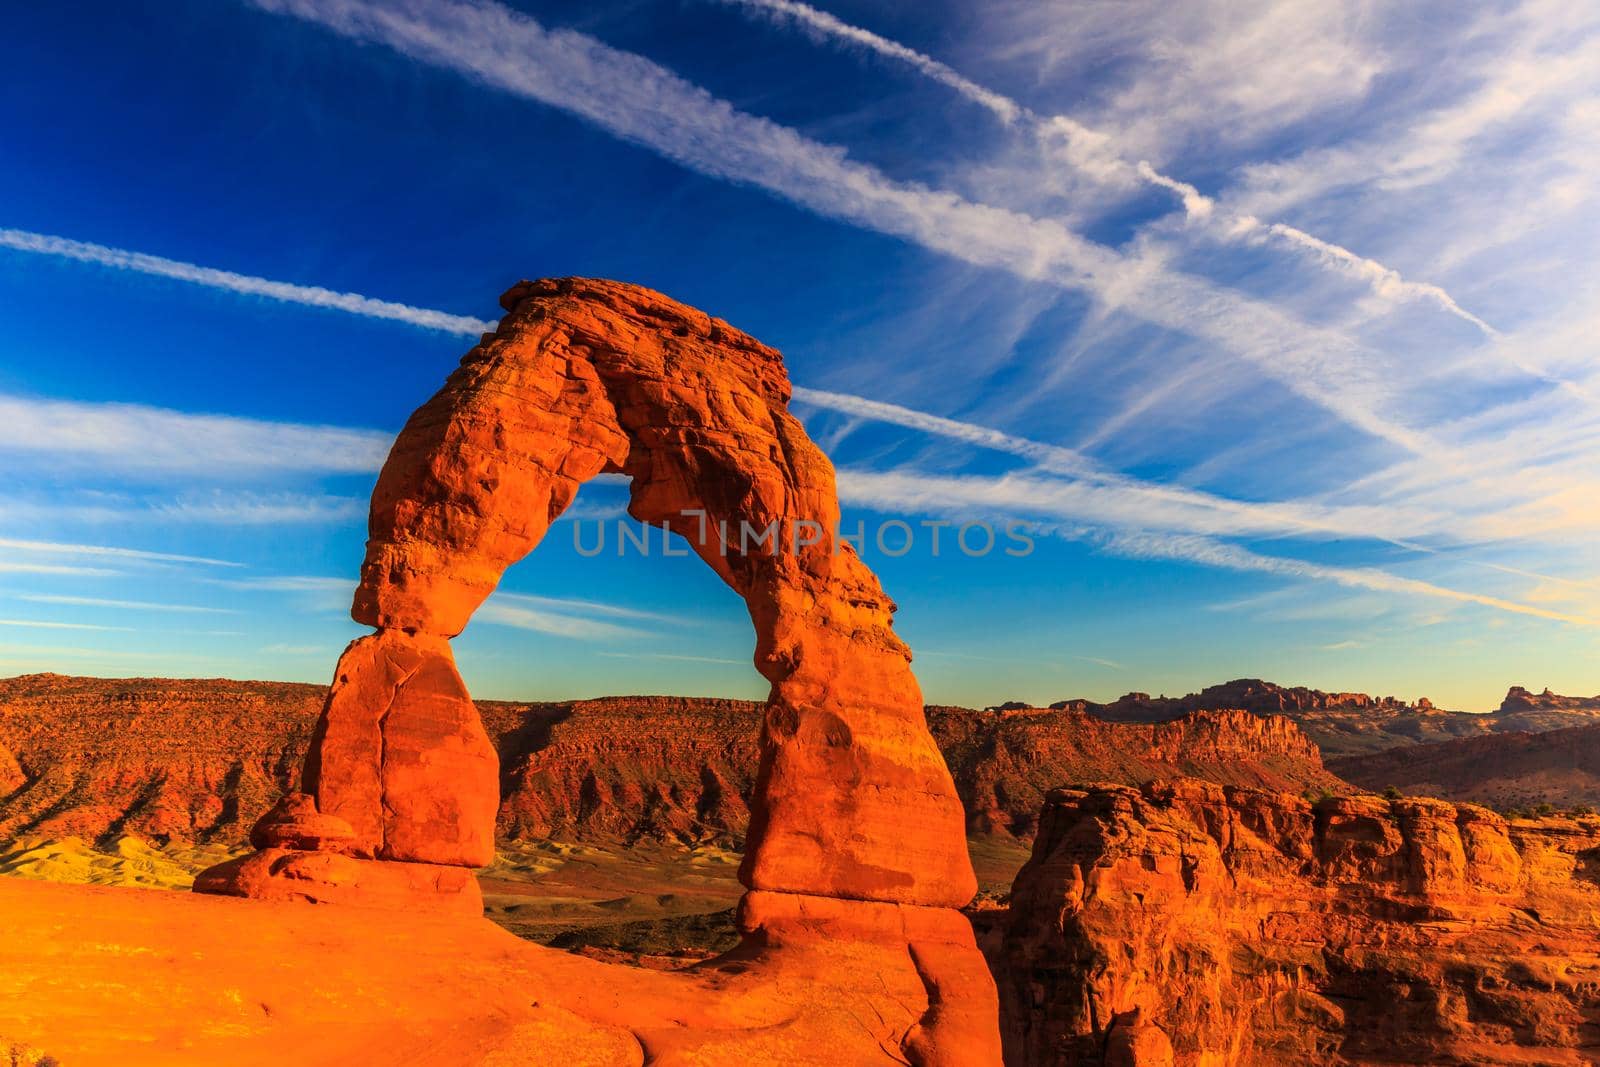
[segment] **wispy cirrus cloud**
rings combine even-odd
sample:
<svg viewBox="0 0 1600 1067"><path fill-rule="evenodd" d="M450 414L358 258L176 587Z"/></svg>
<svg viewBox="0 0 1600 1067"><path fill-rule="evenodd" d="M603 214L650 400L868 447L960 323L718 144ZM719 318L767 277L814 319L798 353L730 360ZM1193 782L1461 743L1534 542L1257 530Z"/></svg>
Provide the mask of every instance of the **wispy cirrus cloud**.
<svg viewBox="0 0 1600 1067"><path fill-rule="evenodd" d="M735 7L760 14L776 22L798 26L817 38L859 47L904 64L984 108L1006 123L1024 123L1050 152L1050 159L1073 167L1094 180L1126 185L1136 180L1175 194L1191 221L1205 226L1214 236L1230 241L1275 237L1326 264L1366 283L1377 295L1396 300L1425 300L1477 327L1488 336L1498 336L1496 329L1466 309L1441 286L1407 280L1395 269L1295 227L1230 211L1189 183L1157 170L1148 160L1128 160L1120 153L1114 136L1092 129L1065 115L1041 116L1012 98L974 82L939 60L798 0L722 0Z"/></svg>
<svg viewBox="0 0 1600 1067"><path fill-rule="evenodd" d="M76 623L50 620L20 619L0 619L0 626L28 629L101 631L114 631L131 632L132 628L97 624Z"/></svg>
<svg viewBox="0 0 1600 1067"><path fill-rule="evenodd" d="M100 577L114 576L122 573L114 569L64 564L7 560L0 560L0 573L21 574L85 576Z"/></svg>
<svg viewBox="0 0 1600 1067"><path fill-rule="evenodd" d="M933 476L911 471L875 472L839 471L840 499L861 507L931 515L954 520L1019 520L1041 515L1059 516L1067 521L1031 523L1032 529L1092 544L1110 554L1136 560L1171 560L1227 570L1333 584L1349 588L1454 601L1557 622L1589 627L1600 626L1600 618L1549 609L1535 604L1449 587L1371 567L1344 567L1266 554L1219 539L1219 534L1245 535L1253 532L1236 528L1195 533L1192 524L1174 523L1169 529L1151 528L1151 517L1073 500L1075 487L1065 485L1054 490L1025 480Z"/></svg>
<svg viewBox="0 0 1600 1067"><path fill-rule="evenodd" d="M33 554L58 555L144 562L196 564L210 566L237 567L242 565L236 562L208 557L170 553L105 545L6 538L0 538L0 550Z"/></svg>
<svg viewBox="0 0 1600 1067"><path fill-rule="evenodd" d="M906 240L968 263L1091 293L1108 309L1124 310L1164 329L1203 338L1367 434L1416 454L1442 456L1449 452L1410 422L1391 381L1363 346L1337 330L1309 324L1282 309L1166 267L1157 255L1127 255L1084 238L1057 221L976 202L951 193L902 182L775 122L743 112L640 55L615 50L582 33L547 29L532 19L495 3L419 0L380 5L360 0L253 0L262 9L316 23L354 40L384 45L410 58L453 71L504 91L559 108L703 174L764 189L812 211Z"/></svg>
<svg viewBox="0 0 1600 1067"><path fill-rule="evenodd" d="M428 309L351 293L263 278L55 236L13 229L0 229L0 246L20 252L74 260L117 270L124 270L302 306L335 310L454 334L473 335L494 330L495 322Z"/></svg>
<svg viewBox="0 0 1600 1067"><path fill-rule="evenodd" d="M258 471L369 473L381 467L393 436L374 431L184 412L135 404L97 403L0 395L0 455L26 456L38 461L90 464L99 472L240 473Z"/></svg>
<svg viewBox="0 0 1600 1067"><path fill-rule="evenodd" d="M18 594L15 599L35 603L55 604L73 606L97 607L126 610L181 613L218 614L238 614L237 610L198 605L167 602L50 594Z"/></svg>

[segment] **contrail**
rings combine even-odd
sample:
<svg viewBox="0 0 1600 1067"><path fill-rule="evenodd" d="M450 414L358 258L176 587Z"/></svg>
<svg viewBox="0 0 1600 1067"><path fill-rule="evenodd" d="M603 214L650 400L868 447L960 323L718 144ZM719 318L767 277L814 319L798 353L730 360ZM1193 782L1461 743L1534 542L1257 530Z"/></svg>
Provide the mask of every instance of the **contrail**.
<svg viewBox="0 0 1600 1067"><path fill-rule="evenodd" d="M494 330L495 322L315 287L276 281L50 235L0 228L0 247L101 265L284 302L343 311L372 318L385 319L454 334L475 335Z"/></svg>
<svg viewBox="0 0 1600 1067"><path fill-rule="evenodd" d="M1375 293L1389 300L1424 300L1473 325L1490 338L1500 333L1479 317L1463 308L1447 291L1436 285L1406 280L1395 269L1282 223L1266 223L1252 216L1218 212L1215 200L1201 193L1195 186L1157 171L1146 161L1131 162L1116 153L1111 138L1064 116L1042 116L1008 96L972 81L941 61L797 0L720 0L726 4L758 13L775 22L799 27L815 38L859 46L904 64L993 113L1007 125L1028 125L1045 146L1057 149L1054 134L1066 139L1065 151L1057 152L1073 165L1101 181L1134 177L1176 195L1189 218L1197 222L1216 221L1221 235L1232 240L1248 236L1273 236L1330 266L1367 284Z"/></svg>

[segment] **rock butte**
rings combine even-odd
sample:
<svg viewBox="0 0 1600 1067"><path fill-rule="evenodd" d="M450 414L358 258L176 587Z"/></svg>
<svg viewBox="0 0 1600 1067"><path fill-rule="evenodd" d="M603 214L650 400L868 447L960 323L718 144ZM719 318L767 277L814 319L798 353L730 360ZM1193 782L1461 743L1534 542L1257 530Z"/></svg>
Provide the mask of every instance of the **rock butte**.
<svg viewBox="0 0 1600 1067"><path fill-rule="evenodd" d="M990 1064L1000 1060L994 987L960 908L976 891L956 788L927 727L907 648L892 631L893 604L849 545L834 540L839 518L832 466L786 409L791 389L779 354L719 320L639 287L585 278L522 282L501 297L508 314L401 430L373 492L367 553L351 615L378 630L346 648L313 736L299 794L286 797L252 832L260 851L202 873L198 892L482 915L473 869L491 862L499 788L497 757L453 662L450 645L511 565L534 549L586 479L617 472L631 479L630 515L679 534L746 603L756 632L755 666L770 681L741 879L748 890L738 913L745 948L680 980L754 968L774 984L852 989L865 1021L813 1048L754 1032L724 1038L711 1058L654 1053L644 1035L659 1004L642 1000L631 1024L650 1063L711 1062ZM775 546L738 537L743 525L779 531Z"/></svg>
<svg viewBox="0 0 1600 1067"><path fill-rule="evenodd" d="M1486 809L1418 798L1342 797L1310 804L1295 796L1182 780L1138 788L1099 786L1054 791L1045 804L1032 858L1016 878L1008 919L984 936L1000 983L1007 1063L1050 1066L1114 1061L1132 1067L1359 1064L1590 1064L1600 1038L1600 888L1594 877L1600 825L1512 825Z"/></svg>

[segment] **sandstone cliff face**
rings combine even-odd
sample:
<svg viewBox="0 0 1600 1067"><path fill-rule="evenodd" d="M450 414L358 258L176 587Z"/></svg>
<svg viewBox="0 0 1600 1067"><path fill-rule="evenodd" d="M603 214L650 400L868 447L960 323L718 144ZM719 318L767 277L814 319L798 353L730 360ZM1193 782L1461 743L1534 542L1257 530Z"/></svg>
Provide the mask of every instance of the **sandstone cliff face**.
<svg viewBox="0 0 1600 1067"><path fill-rule="evenodd" d="M1578 697L1555 694L1547 687L1541 693L1535 694L1520 686L1512 686L1496 713L1497 729L1536 732L1575 726L1585 721L1600 720L1600 696Z"/></svg>
<svg viewBox="0 0 1600 1067"><path fill-rule="evenodd" d="M1084 1064L1589 1063L1600 1039L1600 824L1513 825L1483 809L1440 802L1359 796L1309 804L1294 796L1182 781L1134 788L1108 786L1050 794L1030 861L1016 880L1009 914L993 925L985 944L999 982L1008 1062L1020 1065Z"/></svg>
<svg viewBox="0 0 1600 1067"><path fill-rule="evenodd" d="M312 685L145 679L108 680L39 675L0 681L0 741L30 770L8 791L0 761L0 840L22 833L99 839L125 831L156 840L242 846L250 826L284 790L293 789L326 688ZM642 696L539 703L475 701L501 766L498 830L502 839L619 842L646 839L743 847L759 756L762 703L736 700ZM1108 781L1130 784L1185 775L1226 783L1293 791L1349 788L1324 769L1313 744L1288 720L1237 713L1203 713L1163 725L1111 724L1080 712L1039 709L1002 713L930 706L929 724L954 773L971 832L1031 838L1045 794L1063 782Z"/></svg>
<svg viewBox="0 0 1600 1067"><path fill-rule="evenodd" d="M1391 784L1406 793L1487 804L1502 809L1547 803L1563 808L1581 805L1600 808L1600 724L1537 733L1504 732L1434 744L1398 748L1370 755L1333 760L1330 768L1355 784L1380 792Z"/></svg>
<svg viewBox="0 0 1600 1067"><path fill-rule="evenodd" d="M322 698L320 687L268 682L150 679L107 680L44 674L0 680L0 745L14 757L14 765L0 758L0 841L25 833L50 837L79 836L91 839L131 833L157 840L236 843L297 772Z"/></svg>
<svg viewBox="0 0 1600 1067"><path fill-rule="evenodd" d="M484 709L485 724L500 749L502 770L501 834L514 840L667 840L741 846L749 823L749 800L755 784L762 704L745 701L664 697L633 697L539 704L511 709Z"/></svg>
<svg viewBox="0 0 1600 1067"><path fill-rule="evenodd" d="M1265 717L1242 711L1197 712L1162 724L1109 723L1084 712L1065 709L1032 709L986 712L957 708L931 708L930 723L949 761L968 814L970 833L1003 833L1025 839L1033 837L1046 793L1063 783L1099 781L1133 784L1188 775L1216 782L1298 792L1308 789L1348 789L1348 785L1324 769L1318 749L1295 724L1283 718Z"/></svg>

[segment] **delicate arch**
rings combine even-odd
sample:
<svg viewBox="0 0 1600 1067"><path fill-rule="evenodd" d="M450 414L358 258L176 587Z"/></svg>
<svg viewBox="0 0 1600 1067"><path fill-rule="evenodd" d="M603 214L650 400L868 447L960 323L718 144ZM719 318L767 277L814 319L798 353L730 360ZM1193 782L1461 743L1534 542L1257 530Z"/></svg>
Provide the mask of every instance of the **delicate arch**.
<svg viewBox="0 0 1600 1067"><path fill-rule="evenodd" d="M891 629L894 607L865 563L835 537L839 515L832 466L786 409L791 389L779 354L717 319L639 287L587 278L523 282L501 297L508 316L467 355L441 391L413 414L395 444L373 493L367 554L352 616L379 629L346 650L307 764L304 782L322 812L349 820L367 853L386 859L480 866L490 858L497 785L493 754L453 665L447 639L460 632L509 566L533 550L585 481L608 470L631 478L630 514L675 531L746 601L756 634L755 666L771 683L742 879L750 889L939 906L961 906L975 891L960 803L926 724L908 650ZM724 525L781 532L777 550L721 537Z"/></svg>

